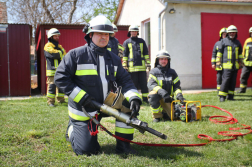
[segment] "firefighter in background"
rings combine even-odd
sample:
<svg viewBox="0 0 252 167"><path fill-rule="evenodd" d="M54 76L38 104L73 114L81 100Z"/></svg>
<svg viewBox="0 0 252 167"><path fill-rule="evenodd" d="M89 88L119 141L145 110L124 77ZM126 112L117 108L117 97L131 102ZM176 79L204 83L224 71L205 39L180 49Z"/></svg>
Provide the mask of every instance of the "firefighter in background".
<svg viewBox="0 0 252 167"><path fill-rule="evenodd" d="M218 48L216 63L216 66L219 67L221 66L223 70L222 77L222 82L221 87L219 93L219 98L220 102L224 102L227 96L228 101L229 100L234 100L234 93L236 82L237 73L240 68L241 68L242 64L243 57L242 54L242 47L240 43L237 39L237 33L238 31L236 27L237 26L231 25L227 28L227 38L222 39L220 45Z"/></svg>
<svg viewBox="0 0 252 167"><path fill-rule="evenodd" d="M244 61L243 59L244 67L243 65L240 81L240 89L239 93L245 93L246 91L247 85L247 81L251 72L252 72L252 27L250 27L249 32L249 38L247 38L244 44L243 49L243 55Z"/></svg>
<svg viewBox="0 0 252 167"><path fill-rule="evenodd" d="M78 155L86 154L88 155L93 154L97 154L100 149L100 146L97 140L97 135L92 135L89 130L93 131L95 134L96 128L96 124L92 122L88 116L83 113L82 107L92 116L94 116L99 122L105 114L100 114L98 109L93 103L94 100L102 104L107 100L107 95L111 89L113 89L116 85L122 87L122 93L126 99L124 102L127 103L132 112L127 114L135 115L139 112L140 106L142 102L141 97L130 78L130 76L127 71L123 68L120 58L113 53L107 50L107 45L109 41L109 35L113 33L112 23L105 17L100 15L91 20L84 28L83 30L86 34L84 39L88 42L85 45L71 50L64 58L57 69L55 76L55 83L65 94L69 96L68 103L69 122L66 139L70 141L74 152ZM129 140L133 140L134 129L126 124L117 120L115 120L115 135L116 135ZM130 146L130 142L125 142L117 139L116 152L119 153L133 154L136 152Z"/></svg>
<svg viewBox="0 0 252 167"><path fill-rule="evenodd" d="M60 33L57 28L52 28L48 31L47 35L48 39L48 43L44 46L44 54L46 58L46 66L47 86L47 102L49 106L54 107L55 99L55 93L58 103L65 103L64 94L62 91L57 88L54 82L54 78L55 72L58 66L63 58L66 54L66 52L64 48L59 44L59 39Z"/></svg>
<svg viewBox="0 0 252 167"><path fill-rule="evenodd" d="M211 62L212 64L212 68L216 70L217 72L217 93L219 92L222 81L222 70L221 66L216 67L216 57L218 49L218 44L219 46L221 42L221 38L222 39L226 38L226 29L225 27L221 29L219 33L220 38L218 39L220 40L216 42L213 49Z"/></svg>
<svg viewBox="0 0 252 167"><path fill-rule="evenodd" d="M170 68L170 62L171 60L170 55L167 51L161 50L163 51L159 51L156 57L155 64L155 68L153 68L150 72L148 82L148 87L150 91L148 98L151 109L153 116L153 122L158 122L163 119L164 121L169 120L170 120L171 114L170 104L174 99L173 100L174 95L181 103L184 103L185 98L183 97L180 85L180 81L177 74L175 70Z"/></svg>
<svg viewBox="0 0 252 167"><path fill-rule="evenodd" d="M138 26L132 25L131 25L128 32L127 37L131 37L124 41L123 45L125 49L124 51L123 58L123 67L129 72L134 83L136 87L136 88L141 89L142 96L144 102L148 103L147 97L148 93L146 73L146 68L149 68L150 71L150 63L147 45L146 45L145 41L141 38L138 38L139 32L138 34L139 30Z"/></svg>
<svg viewBox="0 0 252 167"><path fill-rule="evenodd" d="M119 42L117 38L115 38L115 36L118 31L117 27L115 26L117 25L112 24L114 32L113 34L110 34L109 41L107 48L110 51L117 55L122 59L123 55L124 48Z"/></svg>

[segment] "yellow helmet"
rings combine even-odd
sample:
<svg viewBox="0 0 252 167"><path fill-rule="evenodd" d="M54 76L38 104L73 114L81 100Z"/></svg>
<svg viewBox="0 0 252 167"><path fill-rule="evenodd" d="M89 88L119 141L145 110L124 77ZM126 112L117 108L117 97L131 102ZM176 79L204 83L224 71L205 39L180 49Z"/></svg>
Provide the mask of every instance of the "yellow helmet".
<svg viewBox="0 0 252 167"><path fill-rule="evenodd" d="M238 32L237 27L233 25L230 25L227 29L227 33L234 32Z"/></svg>
<svg viewBox="0 0 252 167"><path fill-rule="evenodd" d="M222 33L225 32L226 33L227 32L227 28L223 27L219 32L219 36L222 37Z"/></svg>
<svg viewBox="0 0 252 167"><path fill-rule="evenodd" d="M55 28L52 28L48 31L47 36L48 40L50 38L54 35L60 35L60 34L59 30Z"/></svg>

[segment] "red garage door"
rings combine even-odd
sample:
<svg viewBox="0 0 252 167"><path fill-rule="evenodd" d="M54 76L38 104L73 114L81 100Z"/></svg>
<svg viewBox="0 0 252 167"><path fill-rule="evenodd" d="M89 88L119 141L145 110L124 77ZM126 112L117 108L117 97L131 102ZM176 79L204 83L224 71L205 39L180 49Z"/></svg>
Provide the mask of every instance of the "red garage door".
<svg viewBox="0 0 252 167"><path fill-rule="evenodd" d="M227 27L230 25L234 25L237 27L238 31L238 39L241 43L243 47L243 45L245 41L249 36L249 35L248 31L251 26L252 28L252 15L242 14L229 14L209 13L201 13L201 17L202 43L202 87L203 89L208 88L216 88L216 72L215 70L211 68L211 59L213 47L215 43L219 40L219 32L222 27ZM236 87L239 87L240 81L239 82L241 70L239 70L237 78ZM252 87L252 83L251 76L248 81L248 86Z"/></svg>

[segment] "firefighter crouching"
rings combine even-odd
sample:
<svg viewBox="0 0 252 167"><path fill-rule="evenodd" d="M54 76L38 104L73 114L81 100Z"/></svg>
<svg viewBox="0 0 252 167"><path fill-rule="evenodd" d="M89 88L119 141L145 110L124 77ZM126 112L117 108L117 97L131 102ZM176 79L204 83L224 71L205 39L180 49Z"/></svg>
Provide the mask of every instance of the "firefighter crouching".
<svg viewBox="0 0 252 167"><path fill-rule="evenodd" d="M55 76L55 83L65 94L69 96L68 104L69 122L66 139L70 141L74 152L78 155L86 154L88 155L93 154L97 154L100 149L100 146L97 140L97 135L92 136L89 131L89 127L94 133L96 130L96 125L91 121L90 123L90 118L82 112L82 107L92 116L97 117L98 121L100 121L104 115L99 113L100 108L96 108L92 101L94 100L102 104L103 104L110 90L114 88L113 85L122 86L122 93L126 100L124 100L126 106L129 105L131 110L135 110L138 114L142 102L141 97L130 78L130 76L122 66L120 58L113 53L107 50L107 46L109 39L109 34L113 33L113 28L111 23L105 16L97 16L91 20L87 26L85 26L83 30L86 34L85 39L88 43L86 45L73 49L66 55L57 69ZM129 140L133 140L134 129L130 126L128 126L124 123L116 120L115 131L116 135ZM117 139L116 150L117 153L135 153L135 150L131 149L130 143L122 141ZM130 115L132 113L126 113Z"/></svg>
<svg viewBox="0 0 252 167"><path fill-rule="evenodd" d="M220 39L219 37L219 41L216 42L213 49L211 62L212 64L212 68L216 70L217 72L217 92L219 92L222 81L222 67L220 66L216 66L216 57L218 49L218 45L220 45L221 41L221 39L226 38L226 29L225 27L221 29L219 33Z"/></svg>
<svg viewBox="0 0 252 167"><path fill-rule="evenodd" d="M171 59L170 54L166 51L159 51L156 57L155 64L155 68L153 68L150 72L148 82L148 87L150 91L149 95L148 93L148 98L151 109L153 116L153 122L159 122L162 118L165 122L165 120L170 120L171 112L170 104L173 100L173 96L174 96L183 103L184 103L185 98L183 97L180 85L180 81L177 74L175 70L170 68L170 63Z"/></svg>
<svg viewBox="0 0 252 167"><path fill-rule="evenodd" d="M236 83L236 79L238 70L242 67L242 62L243 58L242 53L242 47L240 43L237 39L237 33L238 31L236 27L237 26L231 25L227 28L227 38L222 39L217 53L216 66L221 66L223 70L222 77L222 82L221 87L219 93L219 98L220 102L224 102L227 96L228 101L229 100L234 100L234 92Z"/></svg>
<svg viewBox="0 0 252 167"><path fill-rule="evenodd" d="M117 38L115 38L115 36L118 31L117 26L113 24L112 23L114 33L112 34L110 34L109 41L107 48L110 51L117 55L122 59L123 58L123 54L124 48L119 42Z"/></svg>
<svg viewBox="0 0 252 167"><path fill-rule="evenodd" d="M126 36L131 37L124 41L123 45L125 48L123 55L123 67L128 70L135 85L137 89L141 89L142 96L144 101L148 103L147 97L148 93L147 83L146 68L147 66L150 70L150 63L147 45L146 45L145 41L141 38L138 38L138 34L139 30L138 26L134 25L130 25L128 33Z"/></svg>
<svg viewBox="0 0 252 167"><path fill-rule="evenodd" d="M57 100L59 103L63 103L65 102L64 97L64 93L56 87L55 83L54 82L54 78L55 72L62 59L66 54L66 52L64 48L59 44L59 39L60 33L57 28L52 28L48 31L47 35L48 39L48 43L44 46L44 54L46 58L46 66L47 86L47 102L49 106L54 107L55 99L55 95L56 93Z"/></svg>
<svg viewBox="0 0 252 167"><path fill-rule="evenodd" d="M250 27L249 32L250 37L246 39L246 40L243 47L243 55L244 61L243 59L244 67L243 65L240 81L240 89L239 93L244 93L246 92L247 84L248 79L250 74L252 71L252 27Z"/></svg>

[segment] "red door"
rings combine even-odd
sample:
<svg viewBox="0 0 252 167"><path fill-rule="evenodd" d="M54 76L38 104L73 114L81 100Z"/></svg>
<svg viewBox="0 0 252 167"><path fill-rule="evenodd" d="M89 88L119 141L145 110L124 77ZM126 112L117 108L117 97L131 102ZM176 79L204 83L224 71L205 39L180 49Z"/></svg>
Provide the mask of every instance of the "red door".
<svg viewBox="0 0 252 167"><path fill-rule="evenodd" d="M216 88L217 83L216 82L216 72L215 70L211 68L211 61L212 53L214 45L219 39L219 33L220 29L224 27L228 27L230 25L234 25L237 27L238 31L238 37L237 39L241 42L242 46L247 38L249 37L249 32L248 34L249 29L252 25L252 15L244 14L231 14L209 13L201 13L201 22L202 50L202 87L203 89L212 88ZM237 77L236 87L239 87L240 83L240 76L241 70L239 70ZM248 81L248 87L252 87L252 77L250 77Z"/></svg>

